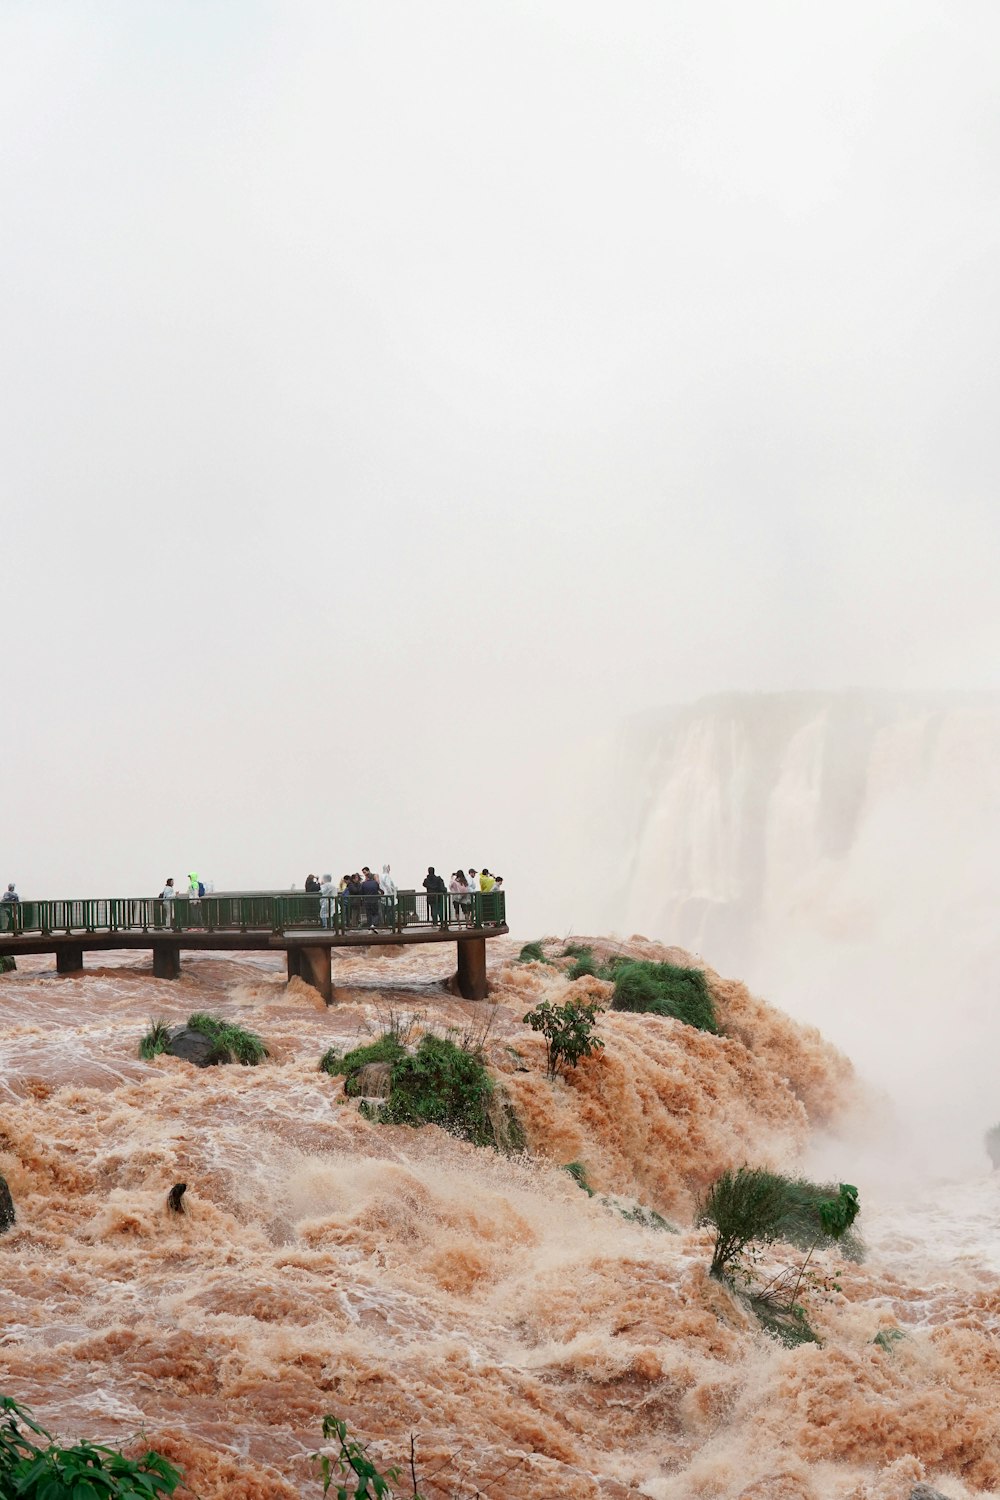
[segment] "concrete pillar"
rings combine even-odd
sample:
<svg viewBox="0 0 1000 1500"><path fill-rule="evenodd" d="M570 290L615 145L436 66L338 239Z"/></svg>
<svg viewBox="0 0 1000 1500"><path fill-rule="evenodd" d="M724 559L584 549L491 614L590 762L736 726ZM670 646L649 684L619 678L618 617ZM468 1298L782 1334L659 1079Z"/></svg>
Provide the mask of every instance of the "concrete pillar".
<svg viewBox="0 0 1000 1500"><path fill-rule="evenodd" d="M180 978L180 944L167 942L155 942L153 946L153 972L155 977L163 979L174 980Z"/></svg>
<svg viewBox="0 0 1000 1500"><path fill-rule="evenodd" d="M296 977L301 977L301 970L300 953L297 948L290 947L286 950L287 968L287 977L289 981Z"/></svg>
<svg viewBox="0 0 1000 1500"><path fill-rule="evenodd" d="M321 994L327 1005L333 1004L333 991L331 973L331 948L326 945L303 945L296 945L295 951L299 977L306 983L311 985ZM289 967L293 963L291 947L289 951Z"/></svg>
<svg viewBox="0 0 1000 1500"><path fill-rule="evenodd" d="M83 947L78 945L71 946L61 946L56 950L57 972L63 975L79 972L83 970Z"/></svg>
<svg viewBox="0 0 1000 1500"><path fill-rule="evenodd" d="M486 999L488 993L486 963L486 937L463 938L457 942L458 968L456 977L459 994L465 999L478 1001Z"/></svg>

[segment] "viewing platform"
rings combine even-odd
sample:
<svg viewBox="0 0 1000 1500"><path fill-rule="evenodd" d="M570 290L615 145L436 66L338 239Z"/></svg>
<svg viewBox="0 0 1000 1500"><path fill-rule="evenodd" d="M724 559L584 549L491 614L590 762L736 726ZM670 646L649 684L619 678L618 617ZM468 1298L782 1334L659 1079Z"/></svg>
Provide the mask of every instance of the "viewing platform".
<svg viewBox="0 0 1000 1500"><path fill-rule="evenodd" d="M299 893L180 896L168 902L158 898L74 899L0 904L0 955L55 954L58 973L67 975L81 971L85 952L136 949L152 950L154 976L165 979L179 978L181 950L285 951L289 978L298 977L315 987L329 1005L335 1000L331 963L332 949L451 942L457 947L456 987L464 999L481 1000L487 996L485 940L507 933L504 892L430 895L405 890L394 896L323 896Z"/></svg>

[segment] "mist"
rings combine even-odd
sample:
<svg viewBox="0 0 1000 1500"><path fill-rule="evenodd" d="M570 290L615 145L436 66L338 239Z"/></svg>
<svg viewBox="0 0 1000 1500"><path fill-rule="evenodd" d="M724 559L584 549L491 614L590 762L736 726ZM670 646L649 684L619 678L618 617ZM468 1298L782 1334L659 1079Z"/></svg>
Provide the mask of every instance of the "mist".
<svg viewBox="0 0 1000 1500"><path fill-rule="evenodd" d="M403 884L460 861L504 873L514 931L579 927L594 894L620 888L617 843L598 836L606 810L584 801L589 764L627 716L724 690L995 687L997 152L994 58L1000 23L990 5L849 4L830 14L782 4L365 4L36 4L1 11L4 338L0 350L4 466L1 876L29 895L131 894L196 869L219 887L300 885L308 870L390 862Z"/></svg>

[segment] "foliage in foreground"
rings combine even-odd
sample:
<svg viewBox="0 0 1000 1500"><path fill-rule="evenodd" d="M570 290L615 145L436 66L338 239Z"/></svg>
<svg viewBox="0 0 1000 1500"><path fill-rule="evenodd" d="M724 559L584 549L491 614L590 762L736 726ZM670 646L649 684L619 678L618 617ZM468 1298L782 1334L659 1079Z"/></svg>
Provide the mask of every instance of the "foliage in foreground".
<svg viewBox="0 0 1000 1500"><path fill-rule="evenodd" d="M604 1048L604 1042L595 1035L596 1018L601 1008L595 1003L582 1003L572 1000L560 1006L554 1006L546 1000L523 1016L523 1022L544 1035L547 1045L547 1073L553 1080L560 1068L575 1068L580 1060Z"/></svg>
<svg viewBox="0 0 1000 1500"><path fill-rule="evenodd" d="M322 1430L324 1439L336 1439L339 1446L337 1453L331 1457L317 1452L309 1456L319 1467L325 1498L333 1488L337 1500L393 1500L392 1484L396 1483L402 1471L399 1466L391 1466L381 1473L367 1455L366 1449L348 1436L346 1423L330 1414L323 1418ZM414 1440L411 1436L410 1466L412 1485L409 1500L422 1500L417 1488Z"/></svg>
<svg viewBox="0 0 1000 1500"><path fill-rule="evenodd" d="M214 1042L219 1052L229 1054L227 1061L236 1061L245 1066L256 1066L263 1062L269 1054L266 1045L258 1035L243 1028L206 1013L194 1013L188 1019L188 1027L205 1035Z"/></svg>
<svg viewBox="0 0 1000 1500"><path fill-rule="evenodd" d="M13 1500L121 1500L153 1500L173 1495L183 1477L164 1457L151 1450L138 1459L129 1459L113 1448L84 1441L68 1447L58 1446L44 1427L37 1423L27 1410L10 1397L0 1395L0 1494Z"/></svg>
<svg viewBox="0 0 1000 1500"><path fill-rule="evenodd" d="M616 964L614 973L615 987L612 1003L613 1010L669 1016L702 1030L718 1035L719 1029L712 998L702 970L643 960L630 960Z"/></svg>
<svg viewBox="0 0 1000 1500"><path fill-rule="evenodd" d="M415 1126L434 1124L478 1146L493 1147L508 1154L524 1150L525 1136L504 1089L495 1083L480 1056L448 1039L427 1033L412 1052L388 1035L370 1044L356 1048L341 1057L332 1049L324 1055L319 1066L332 1075L343 1075L345 1093L353 1097L366 1092L363 1070L375 1063L387 1064L390 1069L384 1099L361 1102L365 1116L379 1122Z"/></svg>

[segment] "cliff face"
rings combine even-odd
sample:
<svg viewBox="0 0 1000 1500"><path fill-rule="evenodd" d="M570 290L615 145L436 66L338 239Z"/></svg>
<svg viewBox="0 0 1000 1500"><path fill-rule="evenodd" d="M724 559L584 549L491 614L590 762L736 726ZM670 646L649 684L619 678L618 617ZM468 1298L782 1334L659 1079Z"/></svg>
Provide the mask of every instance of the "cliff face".
<svg viewBox="0 0 1000 1500"><path fill-rule="evenodd" d="M992 853L1000 827L1000 698L902 698L859 694L733 696L710 699L633 728L623 742L616 781L628 791L631 836L622 923L703 953L715 966L738 972L754 971L772 944L811 938L862 944L899 937L919 925L941 935L988 942L987 918L998 888Z"/></svg>
<svg viewBox="0 0 1000 1500"><path fill-rule="evenodd" d="M631 727L620 743L613 782L623 799L624 878L615 925L693 950L722 973L741 974L794 1015L818 1025L910 1113L910 1128L924 1132L926 1160L942 1171L979 1161L982 1133L1000 1113L988 1059L1000 1044L1000 1019L994 999L1000 975L1000 941L995 916L1000 888L996 852L1000 844L1000 695L916 697L813 693L712 698Z"/></svg>

